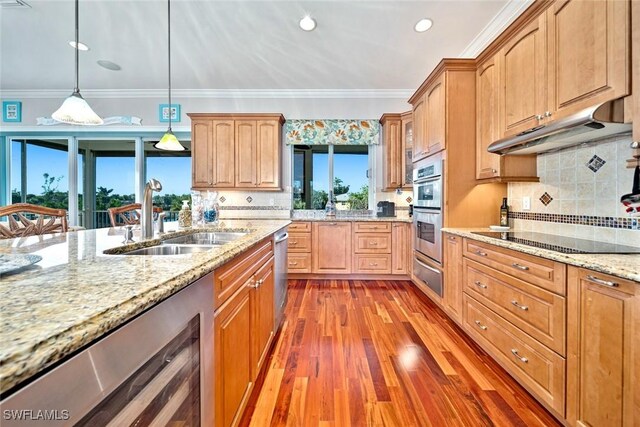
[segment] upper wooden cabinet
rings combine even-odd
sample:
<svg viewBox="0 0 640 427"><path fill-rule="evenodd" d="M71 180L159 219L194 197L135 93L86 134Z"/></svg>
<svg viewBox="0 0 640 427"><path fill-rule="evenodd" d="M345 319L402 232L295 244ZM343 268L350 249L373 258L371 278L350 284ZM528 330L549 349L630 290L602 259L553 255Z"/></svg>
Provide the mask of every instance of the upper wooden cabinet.
<svg viewBox="0 0 640 427"><path fill-rule="evenodd" d="M262 190L279 190L281 186L281 141L283 116L279 114L208 114L193 113L188 114L192 121L192 187L196 189L227 188Z"/></svg>
<svg viewBox="0 0 640 427"><path fill-rule="evenodd" d="M380 122L383 128L383 145L384 149L383 168L383 190L391 191L400 188L412 188L413 134L413 121L411 112L407 112L402 114L385 114L381 117Z"/></svg>
<svg viewBox="0 0 640 427"><path fill-rule="evenodd" d="M621 0L604 0L592 1L570 0L556 0L546 11L548 38L548 79L549 95L547 112L551 113L550 119L567 116L588 107L629 94L630 85L629 66L630 2Z"/></svg>
<svg viewBox="0 0 640 427"><path fill-rule="evenodd" d="M538 181L537 174L536 155L518 156L502 156L488 152L489 145L501 137L501 133L500 88L501 81L499 55L495 55L478 65L476 75L476 178L484 182L495 181L503 182L510 181Z"/></svg>
<svg viewBox="0 0 640 427"><path fill-rule="evenodd" d="M473 60L460 60L444 59L429 76L408 102L413 105L413 162L417 161L446 149L456 123L460 120L463 113L463 108L459 108L462 102L475 103L475 83L462 76L466 73L475 71L475 64ZM470 111L474 113L475 106L471 106ZM452 91L456 93L453 100L451 96ZM473 139L473 130L469 136Z"/></svg>
<svg viewBox="0 0 640 427"><path fill-rule="evenodd" d="M501 83L500 99L502 122L502 136L515 135L604 102L622 97L630 93L630 2L623 0L597 0L591 1L569 0L556 0L531 21L505 41L499 52Z"/></svg>

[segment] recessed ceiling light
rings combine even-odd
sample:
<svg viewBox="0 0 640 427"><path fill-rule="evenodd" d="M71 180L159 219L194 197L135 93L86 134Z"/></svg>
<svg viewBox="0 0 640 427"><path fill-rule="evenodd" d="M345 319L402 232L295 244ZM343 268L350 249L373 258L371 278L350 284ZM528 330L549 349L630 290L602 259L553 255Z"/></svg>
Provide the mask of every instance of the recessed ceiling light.
<svg viewBox="0 0 640 427"><path fill-rule="evenodd" d="M83 51L87 51L91 49L85 44L81 42L78 42L78 50ZM69 45L74 48L76 48L76 42L74 41L69 41Z"/></svg>
<svg viewBox="0 0 640 427"><path fill-rule="evenodd" d="M300 20L299 25L302 30L307 31L311 31L315 29L316 27L316 21L308 15L307 15Z"/></svg>
<svg viewBox="0 0 640 427"><path fill-rule="evenodd" d="M107 70L117 71L121 70L121 67L117 64L113 62L106 60L99 60L98 59L97 64L104 68L109 69Z"/></svg>
<svg viewBox="0 0 640 427"><path fill-rule="evenodd" d="M432 19L424 18L420 20L415 24L414 29L417 32L424 32L428 30L432 27L433 23Z"/></svg>

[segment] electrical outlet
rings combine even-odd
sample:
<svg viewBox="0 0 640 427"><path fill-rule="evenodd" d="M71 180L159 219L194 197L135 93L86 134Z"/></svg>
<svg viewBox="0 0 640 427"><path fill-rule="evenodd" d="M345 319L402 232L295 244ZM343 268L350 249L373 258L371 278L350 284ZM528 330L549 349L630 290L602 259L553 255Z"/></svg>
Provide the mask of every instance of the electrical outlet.
<svg viewBox="0 0 640 427"><path fill-rule="evenodd" d="M270 198L269 201L270 206L274 206L275 203L273 198Z"/></svg>
<svg viewBox="0 0 640 427"><path fill-rule="evenodd" d="M525 196L522 200L522 209L526 211L529 211L531 208L531 199L529 196Z"/></svg>

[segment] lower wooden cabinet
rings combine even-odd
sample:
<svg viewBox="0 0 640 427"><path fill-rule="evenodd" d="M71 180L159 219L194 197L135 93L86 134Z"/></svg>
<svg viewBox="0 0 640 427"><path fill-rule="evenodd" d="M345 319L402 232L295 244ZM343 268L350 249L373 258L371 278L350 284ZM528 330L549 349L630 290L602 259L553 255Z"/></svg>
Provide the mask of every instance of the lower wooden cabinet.
<svg viewBox="0 0 640 427"><path fill-rule="evenodd" d="M410 274L411 256L411 223L393 222L392 227L392 237L391 235L392 248L391 252L392 256L391 274L406 275Z"/></svg>
<svg viewBox="0 0 640 427"><path fill-rule="evenodd" d="M569 266L568 273L568 345L567 420L572 426L640 426L640 284L585 269Z"/></svg>
<svg viewBox="0 0 640 427"><path fill-rule="evenodd" d="M312 273L345 274L351 273L352 261L352 238L351 234L352 226L351 222L313 222L312 251Z"/></svg>
<svg viewBox="0 0 640 427"><path fill-rule="evenodd" d="M462 272L463 252L462 238L454 235L446 234L444 241L444 291L443 300L444 308L448 313L456 322L461 323L462 319L462 300L463 278Z"/></svg>
<svg viewBox="0 0 640 427"><path fill-rule="evenodd" d="M257 377L265 360L274 335L275 308L274 295L274 258L272 257L255 275L255 280L251 292L251 311L252 317L250 334L252 337L252 371L253 378Z"/></svg>
<svg viewBox="0 0 640 427"><path fill-rule="evenodd" d="M214 334L215 380L215 427L226 427L238 424L253 387L253 381L251 355L252 344L250 331L252 314L250 289L248 281L243 288L229 301L220 309L215 318Z"/></svg>

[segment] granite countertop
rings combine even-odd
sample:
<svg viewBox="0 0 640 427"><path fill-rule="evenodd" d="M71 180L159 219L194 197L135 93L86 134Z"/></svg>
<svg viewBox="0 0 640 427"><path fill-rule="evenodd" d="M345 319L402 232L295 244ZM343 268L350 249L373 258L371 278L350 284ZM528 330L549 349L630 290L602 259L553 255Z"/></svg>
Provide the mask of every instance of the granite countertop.
<svg viewBox="0 0 640 427"><path fill-rule="evenodd" d="M528 254L553 260L575 266L587 268L592 270L630 280L640 282L640 254L569 254L522 244L471 233L475 231L492 231L487 228L442 228L444 232L514 250Z"/></svg>
<svg viewBox="0 0 640 427"><path fill-rule="evenodd" d="M4 240L0 240L0 254L34 254L42 256L42 261L13 273L0 274L0 393L4 393L35 374L95 340L152 306L167 298L290 223L290 220L224 220L216 227L207 228L206 231L248 231L249 233L237 240L205 252L173 256L132 256L103 254L105 250L116 252L123 246L123 230L119 228L99 229ZM160 243L159 239L150 239L123 247L128 250ZM194 231L165 232L166 239Z"/></svg>
<svg viewBox="0 0 640 427"><path fill-rule="evenodd" d="M412 219L406 211L397 211L395 217L378 217L374 215L368 216L360 216L354 215L344 216L340 215L335 217L328 217L324 216L308 218L296 217L292 218L291 221L326 222L401 222L411 223Z"/></svg>

